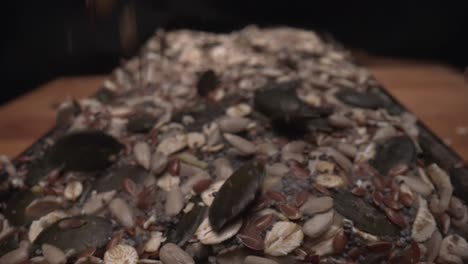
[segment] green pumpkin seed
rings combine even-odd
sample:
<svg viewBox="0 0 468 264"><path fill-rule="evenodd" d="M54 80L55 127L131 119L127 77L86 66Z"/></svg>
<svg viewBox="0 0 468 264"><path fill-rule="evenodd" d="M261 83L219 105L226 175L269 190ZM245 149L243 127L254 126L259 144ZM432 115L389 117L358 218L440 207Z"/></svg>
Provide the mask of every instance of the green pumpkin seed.
<svg viewBox="0 0 468 264"><path fill-rule="evenodd" d="M182 247L195 233L205 216L206 211L207 207L196 204L192 210L183 216L177 225L175 229L169 234L168 239L169 242L177 244Z"/></svg>

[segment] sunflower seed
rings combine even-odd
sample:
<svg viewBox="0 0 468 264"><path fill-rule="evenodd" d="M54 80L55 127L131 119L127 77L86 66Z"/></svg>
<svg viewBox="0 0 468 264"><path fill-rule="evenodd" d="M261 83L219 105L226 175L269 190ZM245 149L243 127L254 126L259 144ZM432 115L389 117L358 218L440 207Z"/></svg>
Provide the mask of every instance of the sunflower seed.
<svg viewBox="0 0 468 264"><path fill-rule="evenodd" d="M24 240L20 242L19 248L16 249L11 251L0 257L0 263L5 264L19 264L27 260L29 256L30 243Z"/></svg>
<svg viewBox="0 0 468 264"><path fill-rule="evenodd" d="M43 244L42 247L42 251L43 255L49 264L64 264L67 262L67 258L63 251L56 247L52 245L47 244Z"/></svg>
<svg viewBox="0 0 468 264"><path fill-rule="evenodd" d="M29 229L28 235L29 241L34 242L37 237L42 231L56 222L64 218L68 217L68 215L62 211L54 211L37 220L33 221ZM3 232L5 231L4 229Z"/></svg>
<svg viewBox="0 0 468 264"><path fill-rule="evenodd" d="M75 201L81 194L83 190L83 185L78 181L73 181L69 183L68 183L66 187L65 186L64 194L65 198L71 201Z"/></svg>
<svg viewBox="0 0 468 264"><path fill-rule="evenodd" d="M279 152L278 147L274 144L270 142L264 142L266 143L261 143L257 145L257 153L266 155L270 157L275 155Z"/></svg>
<svg viewBox="0 0 468 264"><path fill-rule="evenodd" d="M434 218L428 208L427 201L423 198L419 197L418 202L419 200L419 208L414 221L412 229L412 237L415 241L420 242L425 241L430 238L436 229L436 223Z"/></svg>
<svg viewBox="0 0 468 264"><path fill-rule="evenodd" d="M159 178L157 182L157 186L158 186L165 191L168 192L173 189L179 187L180 181L180 177L172 176L168 173L166 173L161 177Z"/></svg>
<svg viewBox="0 0 468 264"><path fill-rule="evenodd" d="M273 228L266 234L265 241L265 254L273 256L284 256L286 255L298 247L302 242L304 235L302 231L300 226L291 222L287 222L281 221L274 224Z"/></svg>
<svg viewBox="0 0 468 264"><path fill-rule="evenodd" d="M149 145L145 142L139 142L134 145L133 150L134 155L137 162L146 169L149 169L151 160L151 151Z"/></svg>
<svg viewBox="0 0 468 264"><path fill-rule="evenodd" d="M165 241L165 238L164 238L162 233L160 232L151 232L150 239L145 243L145 247L144 248L145 252L154 252L158 251L159 247L160 247L161 243Z"/></svg>
<svg viewBox="0 0 468 264"><path fill-rule="evenodd" d="M168 216L174 216L180 213L184 206L184 198L182 193L180 189L178 188L174 188L167 193L165 205L165 211Z"/></svg>
<svg viewBox="0 0 468 264"><path fill-rule="evenodd" d="M430 204L431 211L437 214L444 212L448 208L453 191L453 187L451 183L449 175L436 164L431 164L426 170L430 177L433 183L437 190L439 198Z"/></svg>
<svg viewBox="0 0 468 264"><path fill-rule="evenodd" d="M213 245L218 244L236 235L239 231L242 226L242 220L238 220L238 221L232 224L225 227L218 232L214 231L214 230L208 218L205 218L198 228L195 234L201 243L207 245Z"/></svg>
<svg viewBox="0 0 468 264"><path fill-rule="evenodd" d="M318 175L315 179L315 182L320 185L329 188L337 188L342 186L345 184L343 180L340 176L329 174L320 174L322 175Z"/></svg>
<svg viewBox="0 0 468 264"><path fill-rule="evenodd" d="M429 262L433 262L437 257L438 256L442 240L442 236L440 232L436 230L428 241L423 244L427 247L426 260Z"/></svg>
<svg viewBox="0 0 468 264"><path fill-rule="evenodd" d="M317 161L315 168L321 173L333 173L333 172L335 168L335 164L327 161L323 161L319 160L320 161Z"/></svg>
<svg viewBox="0 0 468 264"><path fill-rule="evenodd" d="M290 152L288 153L299 153L297 154L303 153L308 146L308 143L307 143L303 141L295 140L297 141L292 141L283 146L282 151L281 149L282 153Z"/></svg>
<svg viewBox="0 0 468 264"><path fill-rule="evenodd" d="M243 138L233 134L225 133L224 138L234 147L241 153L244 155L249 155L254 154L256 150L256 146L251 142Z"/></svg>
<svg viewBox="0 0 468 264"><path fill-rule="evenodd" d="M212 147L216 145L220 142L221 139L221 135L219 126L216 122L212 122L212 123L204 125L203 128L203 133L205 134L207 141L206 143L207 145Z"/></svg>
<svg viewBox="0 0 468 264"><path fill-rule="evenodd" d="M252 256L251 254L251 256L247 256L244 260L243 264L278 264L277 262L266 258L256 256Z"/></svg>
<svg viewBox="0 0 468 264"><path fill-rule="evenodd" d="M225 133L239 133L246 130L248 126L252 121L250 119L243 117L235 117L225 116L220 118L217 122L221 131Z"/></svg>
<svg viewBox="0 0 468 264"><path fill-rule="evenodd" d="M205 136L201 133L193 132L187 134L187 144L190 149L196 149L202 147L205 143Z"/></svg>
<svg viewBox="0 0 468 264"><path fill-rule="evenodd" d="M167 165L168 161L167 155L164 154L160 152L156 152L152 155L151 162L151 170L155 175L159 175L162 171L163 172Z"/></svg>
<svg viewBox="0 0 468 264"><path fill-rule="evenodd" d="M240 104L228 107L226 111L226 113L228 116L235 117L243 117L249 115L252 111L252 109L249 104L243 103Z"/></svg>
<svg viewBox="0 0 468 264"><path fill-rule="evenodd" d="M224 180L228 178L232 175L233 171L233 169L229 160L224 158L219 158L215 160L214 163L215 174L218 180Z"/></svg>
<svg viewBox="0 0 468 264"><path fill-rule="evenodd" d="M179 151L183 149L187 146L187 136L183 134L178 134L178 135L166 138L162 141L159 144L157 148L157 152L160 152L165 155L168 156Z"/></svg>
<svg viewBox="0 0 468 264"><path fill-rule="evenodd" d="M111 212L119 223L123 226L127 228L132 228L135 224L135 220L134 215L131 208L129 206L123 199L119 198L114 198L109 204L109 208Z"/></svg>
<svg viewBox="0 0 468 264"><path fill-rule="evenodd" d="M128 245L120 244L111 248L105 252L104 257L104 262L107 264L137 264L138 262L138 254L135 248L132 247Z"/></svg>
<svg viewBox="0 0 468 264"><path fill-rule="evenodd" d="M114 189L113 191L111 191L100 193L93 192L83 206L82 210L82 214L89 215L95 214L96 213L106 206L112 199L115 196L116 192Z"/></svg>
<svg viewBox="0 0 468 264"><path fill-rule="evenodd" d="M274 177L283 177L288 171L289 173L289 169L285 164L281 163L275 163L270 166L267 165L265 171L266 169L266 174L270 176L270 175Z"/></svg>
<svg viewBox="0 0 468 264"><path fill-rule="evenodd" d="M322 196L324 197L310 197L300 208L301 212L306 215L313 215L317 213L321 213L330 210L333 206L333 198L326 196Z"/></svg>
<svg viewBox="0 0 468 264"><path fill-rule="evenodd" d="M332 223L334 214L333 210L330 210L329 212L318 214L314 216L310 219L305 222L303 227L302 229L303 233L309 237L313 238L317 238L318 237L325 232L326 232Z"/></svg>
<svg viewBox="0 0 468 264"><path fill-rule="evenodd" d="M213 183L210 187L203 192L202 192L201 196L202 200L207 206L211 206L215 198L215 196L219 190L223 185L225 181L220 181Z"/></svg>
<svg viewBox="0 0 468 264"><path fill-rule="evenodd" d="M347 156L351 158L355 158L358 152L357 148L354 145L342 142L341 142L336 145L337 150Z"/></svg>
<svg viewBox="0 0 468 264"><path fill-rule="evenodd" d="M328 117L328 121L330 125L339 128L347 128L352 127L356 124L352 120L348 118L343 115L339 114L333 114Z"/></svg>

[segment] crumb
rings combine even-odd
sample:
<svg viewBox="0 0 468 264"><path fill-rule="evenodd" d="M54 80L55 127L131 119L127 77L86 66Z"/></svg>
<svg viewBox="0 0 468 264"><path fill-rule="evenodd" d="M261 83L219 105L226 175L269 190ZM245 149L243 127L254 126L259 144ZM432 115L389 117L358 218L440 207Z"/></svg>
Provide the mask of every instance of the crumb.
<svg viewBox="0 0 468 264"><path fill-rule="evenodd" d="M443 141L447 146L450 146L452 142L452 139L450 138L444 138Z"/></svg>
<svg viewBox="0 0 468 264"><path fill-rule="evenodd" d="M464 126L458 126L460 127L456 127L456 131L457 135L461 135L460 136L464 135L468 135L468 127Z"/></svg>

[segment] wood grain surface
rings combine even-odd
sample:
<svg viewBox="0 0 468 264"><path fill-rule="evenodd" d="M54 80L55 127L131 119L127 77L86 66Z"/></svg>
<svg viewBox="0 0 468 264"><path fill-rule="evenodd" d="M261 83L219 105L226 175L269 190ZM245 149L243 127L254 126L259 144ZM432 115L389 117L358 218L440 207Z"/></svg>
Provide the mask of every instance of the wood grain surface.
<svg viewBox="0 0 468 264"><path fill-rule="evenodd" d="M387 89L392 94L414 113L448 144L456 150L464 159L468 161L468 87L464 82L463 74L448 67L437 64L384 59L365 59L361 61ZM61 101L69 97L80 99L92 95L100 86L106 76L82 76L74 77L58 78L11 102L0 107L0 153L5 154L13 158L29 146L52 127L55 120L55 112L54 107Z"/></svg>

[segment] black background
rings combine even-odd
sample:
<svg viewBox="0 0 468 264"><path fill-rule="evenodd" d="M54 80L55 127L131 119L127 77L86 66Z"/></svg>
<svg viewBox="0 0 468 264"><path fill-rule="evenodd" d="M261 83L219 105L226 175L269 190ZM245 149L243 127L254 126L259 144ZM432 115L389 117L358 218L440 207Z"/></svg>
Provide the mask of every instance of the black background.
<svg viewBox="0 0 468 264"><path fill-rule="evenodd" d="M213 0L134 0L137 17L139 41L144 41L158 28L172 29L179 28L187 28L220 32L227 32L238 29L249 24L258 24L263 26L286 25L312 29L325 33L330 33L347 47L364 50L379 55L404 57L439 61L450 64L461 70L468 64L468 43L467 39L468 13L463 2L421 1L309 1L290 0L286 1L246 0L231 1ZM118 65L122 53L119 44L118 18L125 1L117 1L111 16L105 17L91 16L84 0L39 1L25 0L14 0L3 3L1 9L1 20L2 24L0 58L0 104L57 76L66 75L107 73Z"/></svg>

